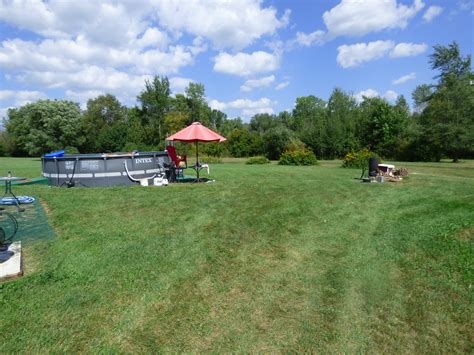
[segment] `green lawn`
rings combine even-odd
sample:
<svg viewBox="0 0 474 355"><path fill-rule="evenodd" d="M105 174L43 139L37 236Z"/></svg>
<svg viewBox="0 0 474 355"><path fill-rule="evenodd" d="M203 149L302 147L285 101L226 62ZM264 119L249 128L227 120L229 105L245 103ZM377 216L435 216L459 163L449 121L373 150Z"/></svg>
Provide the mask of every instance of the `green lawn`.
<svg viewBox="0 0 474 355"><path fill-rule="evenodd" d="M473 352L474 230L474 160L457 163L406 163L411 175L401 183L365 184L358 182L359 171L339 168L340 162L333 161L315 167L249 166L240 162L211 165L214 184L177 184L162 188L85 188L63 189L37 185L16 187L15 192L37 196L47 209L50 221L56 232L55 239L24 245L25 277L0 285L0 352L137 352L178 351L299 352L446 353ZM39 176L39 160L2 158L0 164L2 176L9 169L16 175Z"/></svg>

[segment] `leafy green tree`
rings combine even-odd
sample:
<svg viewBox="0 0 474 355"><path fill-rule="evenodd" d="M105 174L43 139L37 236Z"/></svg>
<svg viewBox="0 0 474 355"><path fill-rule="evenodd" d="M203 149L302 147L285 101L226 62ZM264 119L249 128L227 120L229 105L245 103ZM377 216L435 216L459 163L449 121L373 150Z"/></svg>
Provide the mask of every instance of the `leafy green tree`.
<svg viewBox="0 0 474 355"><path fill-rule="evenodd" d="M78 104L70 101L62 100L42 100L17 108L8 110L8 119L5 125L7 133L12 140L16 154L35 156L55 150L61 149L68 146L73 147L79 146L82 142L83 138L81 134L81 112Z"/></svg>
<svg viewBox="0 0 474 355"><path fill-rule="evenodd" d="M252 131L260 133L263 133L269 130L269 129L274 128L280 125L280 123L275 116L267 113L262 113L264 114L257 114L252 117L250 121L249 128Z"/></svg>
<svg viewBox="0 0 474 355"><path fill-rule="evenodd" d="M208 105L205 96L205 88L203 84L199 83L190 82L188 86L185 90L189 110L190 110L189 124L195 121L201 122L204 125L209 126L210 120L210 114L211 110Z"/></svg>
<svg viewBox="0 0 474 355"><path fill-rule="evenodd" d="M219 110L213 109L210 113L210 128L216 130L220 131L222 127L224 122L227 118L227 115Z"/></svg>
<svg viewBox="0 0 474 355"><path fill-rule="evenodd" d="M291 131L283 127L275 127L267 131L263 136L263 142L265 153L269 159L274 160L278 160L285 149L285 148L291 141L293 135Z"/></svg>
<svg viewBox="0 0 474 355"><path fill-rule="evenodd" d="M406 112L403 112L390 105L387 101L378 97L373 98L365 98L361 105L363 118L361 126L360 136L363 146L379 154L384 157L394 157L397 151L404 133L405 128L407 124L407 117Z"/></svg>
<svg viewBox="0 0 474 355"><path fill-rule="evenodd" d="M80 150L85 152L116 151L122 148L117 146L117 143L111 141L111 137L115 135L107 133L108 130L113 129L117 131L114 127L116 125L123 125L127 119L127 108L121 104L115 96L109 94L105 95L101 95L96 98L88 100L86 110L83 114L82 127L84 133L85 141ZM121 141L126 140L126 135L124 135Z"/></svg>
<svg viewBox="0 0 474 355"><path fill-rule="evenodd" d="M394 107L398 112L407 116L411 115L410 114L410 109L407 101L404 96L405 95L399 95L396 100Z"/></svg>
<svg viewBox="0 0 474 355"><path fill-rule="evenodd" d="M454 79L448 80L436 90L429 102L420 121L423 127L423 135L425 139L430 141L432 145L439 149L442 154L447 156L455 162L461 157L466 156L470 156L474 151L474 87L469 84L467 80Z"/></svg>
<svg viewBox="0 0 474 355"><path fill-rule="evenodd" d="M98 147L98 151L103 152L116 152L121 151L127 142L128 124L125 122L119 122L112 125L104 127L99 133L97 140Z"/></svg>
<svg viewBox="0 0 474 355"><path fill-rule="evenodd" d="M358 122L358 107L354 97L346 93L339 88L335 88L328 101L327 108L327 114L326 131L324 137L326 140L325 146L326 148L325 157L330 158L339 157L343 157L347 152L358 148L358 141L356 137L356 130Z"/></svg>
<svg viewBox="0 0 474 355"><path fill-rule="evenodd" d="M244 157L253 156L257 155L262 154L263 149L263 142L261 137L258 133L252 132L245 128L235 128L227 137L228 141L227 141L226 145L229 152L233 157Z"/></svg>
<svg viewBox="0 0 474 355"><path fill-rule="evenodd" d="M127 115L128 119L128 127L126 135L127 139L126 143L122 149L126 151L141 150L147 150L146 139L147 134L145 128L142 123L140 110L137 106L132 108L128 109Z"/></svg>
<svg viewBox="0 0 474 355"><path fill-rule="evenodd" d="M403 95L399 95L396 100L395 104L393 107L394 113L398 118L400 122L400 131L396 139L395 145L391 147L390 151L390 157L399 159L400 160L404 160L404 158L406 151L412 142L412 138L416 129L415 122L411 113L410 108L407 101Z"/></svg>
<svg viewBox="0 0 474 355"><path fill-rule="evenodd" d="M170 99L170 111L180 112L187 115L190 119L192 113L188 105L188 98L184 95L180 93L179 93L172 97Z"/></svg>
<svg viewBox="0 0 474 355"><path fill-rule="evenodd" d="M168 78L155 76L152 80L145 80L145 88L137 98L141 106L142 125L147 129L147 144L155 146L162 145L164 141L165 137L164 127L165 123L165 114L170 111L171 96L170 84Z"/></svg>
<svg viewBox="0 0 474 355"><path fill-rule="evenodd" d="M458 44L455 41L447 46L437 45L434 46L434 53L430 57L429 63L431 64L432 69L439 70L440 74L435 77L440 79L440 84L443 85L447 80L468 78L472 74L471 69L471 54L464 58L461 56L461 52Z"/></svg>
<svg viewBox="0 0 474 355"><path fill-rule="evenodd" d="M164 125L165 138L170 135L175 133L186 126L192 122L192 112L189 106L189 100L185 95L181 94L177 94L173 97L170 97L169 104L170 104L168 112L165 114Z"/></svg>
<svg viewBox="0 0 474 355"><path fill-rule="evenodd" d="M414 106L415 112L416 112L421 114L428 104L429 98L430 100L432 93L433 95L433 89L431 85L423 84L416 87L412 94L412 98L414 102Z"/></svg>
<svg viewBox="0 0 474 355"><path fill-rule="evenodd" d="M244 129L244 125L241 119L242 118L235 118L233 119L228 119L223 122L220 131L224 137L228 138L229 134L236 129Z"/></svg>
<svg viewBox="0 0 474 355"><path fill-rule="evenodd" d="M292 117L292 121L290 127L293 131L297 132L301 132L309 127L313 126L314 121L325 111L326 103L325 101L312 95L309 96L299 97L296 100L295 108L293 110Z"/></svg>
<svg viewBox="0 0 474 355"><path fill-rule="evenodd" d="M292 113L289 126L291 130L297 134L301 141L320 157L326 156L326 145L327 139L326 124L327 106L325 101L312 95L308 96L300 97L296 99L295 107Z"/></svg>
<svg viewBox="0 0 474 355"><path fill-rule="evenodd" d="M431 68L440 72L436 76L439 80L434 92L430 95L425 109L419 119L420 131L420 140L428 144L432 151L437 152L435 159L439 160L443 155L451 158L456 162L460 157L473 155L474 151L474 86L470 83L474 78L474 74L471 70L471 56L462 57L459 47L456 42L446 46L438 45L434 47L434 52L430 57Z"/></svg>
<svg viewBox="0 0 474 355"><path fill-rule="evenodd" d="M189 121L189 114L188 112L176 111L171 111L165 114L165 128L166 136L173 134L177 132L185 127Z"/></svg>
<svg viewBox="0 0 474 355"><path fill-rule="evenodd" d="M280 122L279 123L285 127L289 129L292 121L293 120L292 113L286 110L278 113L276 120Z"/></svg>

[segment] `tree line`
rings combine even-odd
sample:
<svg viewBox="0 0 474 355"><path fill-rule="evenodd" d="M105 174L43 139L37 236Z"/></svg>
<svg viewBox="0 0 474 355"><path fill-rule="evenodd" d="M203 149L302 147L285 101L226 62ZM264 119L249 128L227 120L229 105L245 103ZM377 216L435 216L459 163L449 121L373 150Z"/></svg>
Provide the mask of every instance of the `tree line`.
<svg viewBox="0 0 474 355"><path fill-rule="evenodd" d="M380 97L364 97L360 103L350 94L336 87L327 101L312 95L297 98L294 109L290 112L284 111L277 114L258 114L252 117L249 123L245 123L239 118L229 119L225 113L210 108L206 100L204 84L190 83L183 94L172 95L168 78L156 76L151 80L145 81L145 87L137 97L137 106L130 108L122 105L117 98L109 94L90 99L85 110L81 110L79 104L65 100L42 100L9 110L7 118L4 122L5 131L0 133L0 154L16 156L36 156L58 149L82 153L164 149L166 137L197 120L228 138L226 144L209 144L203 146L204 153L213 156L245 157L263 155L270 159L278 159L286 149L309 149L320 159L340 158L349 152L367 149L387 159L437 161L445 157L455 160L474 157L474 75L471 69L471 56L462 57L458 43L454 42L447 46L435 46L433 54L429 58L430 67L438 72L435 85L422 84L412 92L415 110L411 111L404 96L399 96L393 104ZM193 149L191 145L184 149Z"/></svg>

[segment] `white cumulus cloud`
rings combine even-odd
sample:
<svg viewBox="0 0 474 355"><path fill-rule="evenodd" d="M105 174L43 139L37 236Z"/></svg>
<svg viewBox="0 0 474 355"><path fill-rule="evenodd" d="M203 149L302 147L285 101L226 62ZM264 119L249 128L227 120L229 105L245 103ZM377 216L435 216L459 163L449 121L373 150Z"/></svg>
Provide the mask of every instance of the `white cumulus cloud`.
<svg viewBox="0 0 474 355"><path fill-rule="evenodd" d="M240 76L248 76L266 72L270 72L278 69L280 60L278 55L262 51L257 51L250 54L240 52L236 54L231 54L224 52L217 55L214 59L215 62L214 67L214 71L229 74Z"/></svg>
<svg viewBox="0 0 474 355"><path fill-rule="evenodd" d="M148 28L141 37L135 39L134 42L138 48L144 48L149 47L156 48L165 49L168 44L169 44L170 40L169 36L164 32L156 28Z"/></svg>
<svg viewBox="0 0 474 355"><path fill-rule="evenodd" d="M443 8L439 6L433 5L434 6L430 6L424 14L423 16L423 20L428 23L431 22L434 18L438 16L443 12Z"/></svg>
<svg viewBox="0 0 474 355"><path fill-rule="evenodd" d="M379 95L379 94L376 90L372 89L368 89L358 92L357 94L353 95L357 102L362 102L364 99L364 97L369 98L378 97Z"/></svg>
<svg viewBox="0 0 474 355"><path fill-rule="evenodd" d="M320 30L315 31L310 33L298 32L297 31L295 42L300 45L302 46L309 47L316 44L316 45L320 45L324 43L325 36L325 32L321 30Z"/></svg>
<svg viewBox="0 0 474 355"><path fill-rule="evenodd" d="M143 51L132 47L128 49L107 48L87 41L83 39L71 40L56 40L48 39L37 43L18 39L2 41L0 48L0 64L11 71L16 69L38 71L76 71L88 65L100 66L121 67L127 66L129 70L141 73L147 73L168 74L177 72L183 66L192 65L194 57L190 48L182 45L170 46L166 52L159 49L148 49Z"/></svg>
<svg viewBox="0 0 474 355"><path fill-rule="evenodd" d="M75 94L78 98L81 95L87 96L87 93L94 92L109 93L115 95L119 100L125 104L133 104L136 97L144 87L144 83L146 79L150 80L153 77L149 75L137 75L131 74L111 68L103 68L95 66L90 66L76 72L56 72L52 71L44 72L27 72L15 78L20 82L27 82L35 85L39 85L54 89L61 88L65 90L69 90L70 97Z"/></svg>
<svg viewBox="0 0 474 355"><path fill-rule="evenodd" d="M387 90L383 96L386 99L391 102L395 101L397 99L398 95L399 94L392 90Z"/></svg>
<svg viewBox="0 0 474 355"><path fill-rule="evenodd" d="M25 29L47 36L65 36L67 35L58 29L56 24L57 20L54 12L49 9L47 4L41 1L20 1L2 1L0 8L0 20L19 27Z"/></svg>
<svg viewBox="0 0 474 355"><path fill-rule="evenodd" d="M47 88L63 88L65 97L84 102L93 93L112 93L129 103L133 103L136 96L144 86L144 80L154 75L176 75L183 67L192 66L197 55L207 50L206 39L192 35L181 41L181 34L169 28L161 26L158 17L158 10L170 2L165 0L150 1L146 0L125 1L107 0L102 1L24 0L5 1L0 0L0 21L6 23L15 28L27 30L40 35L34 40L15 38L6 39L0 42L0 65L5 76L10 78L11 83L20 82L24 88L33 85L42 85ZM171 88L182 91L183 79L173 79ZM277 15L272 7L262 8L256 0L254 5L266 13ZM281 27L287 17L283 16L275 19ZM206 4L199 2L201 7L213 7L211 1ZM259 38L257 33L253 38Z"/></svg>
<svg viewBox="0 0 474 355"><path fill-rule="evenodd" d="M407 26L409 20L415 16L424 6L423 0L414 0L410 6L402 4L396 0L343 0L338 5L323 14L323 19L328 31L328 37L333 38L341 36L362 36L372 32L377 32L385 29L404 28Z"/></svg>
<svg viewBox="0 0 474 355"><path fill-rule="evenodd" d="M424 53L428 48L428 46L424 43L420 44L408 43L398 43L393 49L390 54L390 57L394 58L403 57L415 56Z"/></svg>
<svg viewBox="0 0 474 355"><path fill-rule="evenodd" d="M240 88L241 91L245 92L249 92L256 88L265 87L269 86L271 84L275 81L275 77L274 75L270 75L270 76L263 77L256 79L250 79L245 82Z"/></svg>
<svg viewBox="0 0 474 355"><path fill-rule="evenodd" d="M45 93L38 91L18 90L20 91L14 90L0 90L0 101L11 101L16 106L22 106L29 103L42 99L46 99L48 97Z"/></svg>
<svg viewBox="0 0 474 355"><path fill-rule="evenodd" d="M402 84L410 80L412 80L416 78L416 74L417 73L413 72L412 73L402 76L401 77L397 79L392 81L392 84L397 85Z"/></svg>
<svg viewBox="0 0 474 355"><path fill-rule="evenodd" d="M280 83L274 88L277 90L281 90L285 88L290 84L289 81L285 81L285 82Z"/></svg>
<svg viewBox="0 0 474 355"><path fill-rule="evenodd" d="M338 47L338 52L337 61L342 68L347 68L357 66L365 62L374 60L385 56L395 45L393 41L382 41L377 41L366 43L359 43L351 45L343 45Z"/></svg>
<svg viewBox="0 0 474 355"><path fill-rule="evenodd" d="M163 27L177 31L184 31L193 35L200 36L210 39L216 48L222 49L230 47L236 49L241 49L249 45L262 36L274 34L277 29L284 27L288 24L290 11L286 10L282 16L278 17L277 10L272 7L263 7L261 0L190 0L186 1L168 0L157 0L156 15Z"/></svg>
<svg viewBox="0 0 474 355"><path fill-rule="evenodd" d="M89 0L75 1L53 0L46 1L32 0L16 0L14 1L3 1L0 10L0 19L10 24L36 33L46 37L70 39L82 36L90 41L123 47L141 37L141 45L167 42L167 36L159 30L150 30L150 20L157 20L163 28L176 33L183 31L196 36L202 36L210 40L219 48L226 47L243 48L262 36L274 34L276 30L285 26L289 23L290 10L285 10L280 16L274 7L264 6L260 0L191 0L187 1L167 0L145 0L125 1L105 0L99 1Z"/></svg>
<svg viewBox="0 0 474 355"><path fill-rule="evenodd" d="M362 63L378 59L388 55L391 58L396 58L414 56L424 53L428 47L425 43L420 44L410 43L400 43L396 44L390 40L383 41L379 40L374 42L351 44L353 45L343 45L338 47L338 53L337 60L338 64L344 68L354 67L362 64Z"/></svg>
<svg viewBox="0 0 474 355"><path fill-rule="evenodd" d="M221 102L214 99L209 101L209 106L213 109L224 111L231 109L239 110L242 116L247 118L251 117L256 114L265 113L274 114L273 106L277 103L267 98L261 98L257 100L243 99L239 99L228 102Z"/></svg>
<svg viewBox="0 0 474 355"><path fill-rule="evenodd" d="M7 116L8 109L13 108L13 106L11 107L6 107L0 108L0 131L3 126L3 120L1 119L5 118L6 120Z"/></svg>
<svg viewBox="0 0 474 355"><path fill-rule="evenodd" d="M135 4L131 2L101 1L72 1L52 0L47 2L39 1L18 0L16 1L3 1L0 10L0 19L12 25L35 32L45 37L70 39L81 36L93 42L122 47L126 46L136 39L146 28L149 23L144 19L152 8L144 2Z"/></svg>
<svg viewBox="0 0 474 355"><path fill-rule="evenodd" d="M408 25L409 20L413 18L425 5L422 0L413 0L412 4L406 5L396 0L342 0L339 4L327 11L323 15L323 20L327 28L326 32L320 29L310 33L301 32L297 32L296 37L288 42L287 45L290 49L295 45L303 46L307 47L315 45L321 45L325 42L341 36L352 37L360 37L370 33L379 32L383 30L399 28L402 29Z"/></svg>
<svg viewBox="0 0 474 355"><path fill-rule="evenodd" d="M380 97L385 99L388 101L392 102L396 100L398 96L398 95L395 91L391 90L387 90L383 95L380 95L377 90L372 89L368 89L358 92L359 93L353 95L357 102L362 102L365 98L369 98Z"/></svg>
<svg viewBox="0 0 474 355"><path fill-rule="evenodd" d="M171 92L175 94L180 93L184 93L186 88L193 80L189 78L179 77L173 77L169 79Z"/></svg>
<svg viewBox="0 0 474 355"><path fill-rule="evenodd" d="M70 100L79 103L81 107L84 111L87 107L87 102L89 99L93 99L101 95L102 95L106 94L102 91L96 90L86 90L80 91L66 90L65 93L65 97Z"/></svg>

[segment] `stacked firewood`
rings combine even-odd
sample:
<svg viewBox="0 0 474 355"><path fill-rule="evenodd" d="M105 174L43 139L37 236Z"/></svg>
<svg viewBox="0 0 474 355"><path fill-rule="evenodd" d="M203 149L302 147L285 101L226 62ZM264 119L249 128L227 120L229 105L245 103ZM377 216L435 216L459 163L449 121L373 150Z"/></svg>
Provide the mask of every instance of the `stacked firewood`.
<svg viewBox="0 0 474 355"><path fill-rule="evenodd" d="M402 167L397 169L396 170L395 168L391 174L383 172L384 171L379 170L378 173L379 176L384 176L384 181L393 182L397 182L401 181L404 177L408 175L408 169Z"/></svg>
<svg viewBox="0 0 474 355"><path fill-rule="evenodd" d="M403 167L396 169L393 171L393 175L396 176L403 177L408 175L408 169Z"/></svg>

